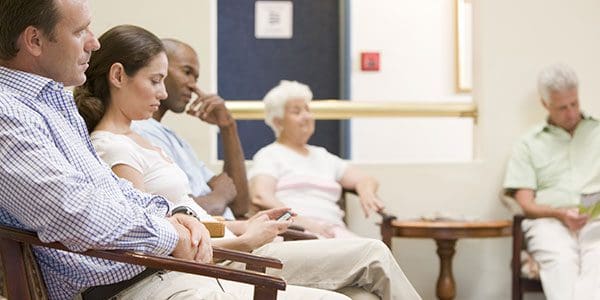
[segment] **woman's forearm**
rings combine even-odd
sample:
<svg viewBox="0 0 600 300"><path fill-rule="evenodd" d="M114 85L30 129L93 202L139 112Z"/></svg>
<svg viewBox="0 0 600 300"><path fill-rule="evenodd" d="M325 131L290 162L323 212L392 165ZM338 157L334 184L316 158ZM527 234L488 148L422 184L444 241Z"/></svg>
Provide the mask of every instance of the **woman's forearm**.
<svg viewBox="0 0 600 300"><path fill-rule="evenodd" d="M231 238L213 239L211 243L215 246L227 249L240 251L247 252L252 252L253 248L252 247L245 239L240 237L235 237L237 238Z"/></svg>

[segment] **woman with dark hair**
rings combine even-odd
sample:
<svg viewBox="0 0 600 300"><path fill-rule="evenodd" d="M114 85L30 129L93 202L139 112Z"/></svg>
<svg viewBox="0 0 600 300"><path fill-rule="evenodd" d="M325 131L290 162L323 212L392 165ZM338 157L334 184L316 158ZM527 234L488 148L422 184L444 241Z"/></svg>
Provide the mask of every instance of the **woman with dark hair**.
<svg viewBox="0 0 600 300"><path fill-rule="evenodd" d="M80 113L84 118L91 135L92 142L98 154L112 169L116 175L131 182L137 189L162 196L174 203L188 206L202 219L212 218L189 196L191 193L186 174L158 147L154 146L130 128L132 121L148 119L157 111L161 101L167 97L163 79L167 76L168 62L162 43L156 36L139 27L124 25L111 29L99 38L105 46L91 56L89 69L86 73L88 80L84 85L75 89L75 98ZM269 233L263 232L260 238L254 227L259 227L264 230L266 225L253 225L256 218L247 221L227 222L228 226L236 233L243 236L246 243L236 238L234 234L227 234L232 238L215 241L216 245L242 251L250 251L270 241L279 233L287 229L289 222L277 222L272 220L268 223ZM258 219L268 221L290 209L284 208L267 212Z"/></svg>

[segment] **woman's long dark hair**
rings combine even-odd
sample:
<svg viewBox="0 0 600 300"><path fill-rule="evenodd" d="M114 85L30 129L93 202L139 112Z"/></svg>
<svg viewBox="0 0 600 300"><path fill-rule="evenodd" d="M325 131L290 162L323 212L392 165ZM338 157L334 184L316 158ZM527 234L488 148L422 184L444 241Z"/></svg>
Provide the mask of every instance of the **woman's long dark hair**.
<svg viewBox="0 0 600 300"><path fill-rule="evenodd" d="M150 32L140 27L129 25L121 25L112 28L100 36L99 41L101 45L100 49L92 53L88 68L85 73L87 79L85 83L74 90L74 96L79 112L85 120L88 131L92 132L104 115L110 96L108 77L109 70L113 64L119 63L123 65L125 73L129 76L134 76L140 69L144 67L158 54L166 51L160 39Z"/></svg>

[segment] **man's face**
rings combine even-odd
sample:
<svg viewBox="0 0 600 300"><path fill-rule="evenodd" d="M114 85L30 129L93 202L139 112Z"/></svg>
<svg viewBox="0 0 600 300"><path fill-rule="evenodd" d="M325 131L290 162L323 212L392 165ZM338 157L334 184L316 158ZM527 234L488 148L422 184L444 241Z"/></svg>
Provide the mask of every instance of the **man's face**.
<svg viewBox="0 0 600 300"><path fill-rule="evenodd" d="M84 73L88 66L88 62L92 51L99 49L99 43L89 28L91 17L87 0L55 0L60 17L58 22L55 26L53 40L46 33L42 37L42 50L38 60L38 65L41 75L51 78L58 82L62 82L67 86L75 86L83 84L87 78Z"/></svg>
<svg viewBox="0 0 600 300"><path fill-rule="evenodd" d="M581 119L581 113L579 107L578 94L577 87L563 91L558 91L550 93L550 99L548 103L544 103L545 108L548 110L550 123L554 125L562 128L571 133L572 133Z"/></svg>
<svg viewBox="0 0 600 300"><path fill-rule="evenodd" d="M165 84L169 97L160 104L173 112L178 113L183 112L191 99L194 91L199 74L199 64L197 56L193 49L186 45L179 45L179 47L169 55L168 60L169 58L168 76L165 80Z"/></svg>

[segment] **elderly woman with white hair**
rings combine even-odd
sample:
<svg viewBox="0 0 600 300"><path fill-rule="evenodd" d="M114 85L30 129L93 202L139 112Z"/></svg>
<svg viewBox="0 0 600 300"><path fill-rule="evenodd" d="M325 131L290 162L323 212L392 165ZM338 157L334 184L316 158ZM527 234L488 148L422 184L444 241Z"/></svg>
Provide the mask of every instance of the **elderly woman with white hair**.
<svg viewBox="0 0 600 300"><path fill-rule="evenodd" d="M265 110L265 121L273 130L276 136L276 141L257 152L253 159L253 167L249 170L250 190L253 204L262 209L281 207L289 207L298 214L295 223L324 238L356 237L356 235L348 230L343 221L344 213L337 204L343 188L354 189L359 196L361 205L366 217L372 212L382 210L384 205L377 195L378 181L372 177L364 174L324 148L307 144L315 129L315 120L309 109L309 103L312 99L312 92L308 86L295 81L281 81L279 85L270 90L264 98Z"/></svg>

